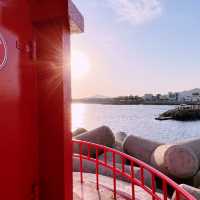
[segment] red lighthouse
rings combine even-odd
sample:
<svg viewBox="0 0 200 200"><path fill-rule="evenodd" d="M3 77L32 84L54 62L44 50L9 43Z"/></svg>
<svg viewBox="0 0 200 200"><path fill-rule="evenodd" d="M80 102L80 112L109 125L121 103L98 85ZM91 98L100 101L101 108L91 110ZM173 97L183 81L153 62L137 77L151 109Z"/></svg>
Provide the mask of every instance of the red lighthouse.
<svg viewBox="0 0 200 200"><path fill-rule="evenodd" d="M72 199L72 153L71 148L72 144L70 130L70 101L71 97L70 84L70 34L74 32L82 32L83 28L83 18L71 1L61 0L43 0L39 1L35 0L0 0L0 136L0 155L1 159L0 170L0 199L9 200L36 200L40 199L57 200Z"/></svg>
<svg viewBox="0 0 200 200"><path fill-rule="evenodd" d="M83 199L91 200L100 199L104 200L111 199L129 199L133 200L146 199L167 200L170 195L168 188L172 189L177 200L185 199L190 200L196 199L163 174L145 163L131 156L112 148L106 147L107 142L102 142L100 138L96 137L100 142L92 143L91 136L100 129L103 136L108 132L112 132L109 128L104 126L94 131L89 131L80 135L84 139L72 140L71 133L71 89L70 66L70 34L83 32L83 18L73 3L69 0L0 0L0 162L0 200L72 200L74 187L74 200ZM150 178L150 184L146 184L146 172ZM161 187L157 188L156 182L158 178ZM114 134L111 138L113 145L115 141ZM135 175L136 169L139 173L139 177ZM72 144L74 152L72 158ZM75 164L72 170L72 163ZM73 186L72 173L74 180Z"/></svg>

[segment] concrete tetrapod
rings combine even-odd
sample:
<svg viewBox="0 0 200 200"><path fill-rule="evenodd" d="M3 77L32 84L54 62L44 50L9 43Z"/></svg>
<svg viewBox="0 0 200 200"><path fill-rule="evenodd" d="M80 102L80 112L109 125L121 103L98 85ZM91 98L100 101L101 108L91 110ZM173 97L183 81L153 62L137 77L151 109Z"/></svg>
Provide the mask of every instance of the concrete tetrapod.
<svg viewBox="0 0 200 200"><path fill-rule="evenodd" d="M128 135L124 132L117 132L115 135L116 142L120 143L124 143L123 142L127 136Z"/></svg>
<svg viewBox="0 0 200 200"><path fill-rule="evenodd" d="M173 145L162 145L156 148L151 157L151 164L156 168L164 173L169 176L182 179L183 178L189 178L195 175L195 174L198 170L199 166L199 161L197 157L194 152L190 149L181 145L176 145L171 144Z"/></svg>
<svg viewBox="0 0 200 200"><path fill-rule="evenodd" d="M130 155L138 159L143 161L148 164L151 164L151 156L153 152L156 148L162 144L162 143L157 142L153 141L138 137L139 136L129 135L125 140L123 144L123 151L129 155Z"/></svg>
<svg viewBox="0 0 200 200"><path fill-rule="evenodd" d="M196 175L191 178L192 180L192 181L191 185L195 187L200 187L200 171L199 171L195 174Z"/></svg>
<svg viewBox="0 0 200 200"><path fill-rule="evenodd" d="M90 131L88 131L79 135L73 138L77 140L87 141L89 142L98 144L103 145L107 147L112 147L115 143L115 137L112 131L109 127L105 126L101 126L103 127L100 127ZM82 154L84 155L88 155L88 146L86 145L82 145ZM80 152L78 144L74 144L73 150L75 154ZM91 148L90 151L90 155L94 157L95 157L96 153L96 149L95 148ZM100 149L98 152L99 156L102 152Z"/></svg>
<svg viewBox="0 0 200 200"><path fill-rule="evenodd" d="M77 128L76 130L72 132L72 136L75 137L83 133L87 132L88 131L84 128Z"/></svg>
<svg viewBox="0 0 200 200"><path fill-rule="evenodd" d="M107 162L112 163L113 163L113 153L111 152L107 152L106 154L106 158ZM122 159L121 156L116 154L115 157L115 162L118 163L122 163ZM98 160L104 161L105 159L105 153L101 154L98 158L100 159Z"/></svg>
<svg viewBox="0 0 200 200"><path fill-rule="evenodd" d="M182 184L178 186L182 187L185 191L186 191L196 198L196 200L200 200L200 189L196 188L193 187L188 185ZM172 200L176 200L176 193L175 191L172 197ZM185 198L181 196L180 196L179 200L186 200L186 198Z"/></svg>
<svg viewBox="0 0 200 200"><path fill-rule="evenodd" d="M115 144L113 148L119 151L123 152L123 143L125 139L127 136L128 135L124 132L117 132L115 135Z"/></svg>
<svg viewBox="0 0 200 200"><path fill-rule="evenodd" d="M200 164L200 139L194 139L192 140L187 140L180 143L178 144L181 145L192 150L195 154L197 157L199 161Z"/></svg>
<svg viewBox="0 0 200 200"><path fill-rule="evenodd" d="M95 174L96 172L96 165L94 162L87 160L82 159L82 169L84 173L91 173ZM101 165L99 165L99 174L106 176L113 177L113 173L112 170ZM146 170L144 170L144 183L147 187L151 187L151 183L152 179L151 173L150 173ZM80 159L74 157L73 160L73 171L76 172L80 172ZM134 167L134 177L139 180L141 180L141 173L140 168L136 167ZM128 182L131 180L118 173L116 175L116 179ZM129 165L125 165L124 167L124 171L129 175L131 174L131 168ZM118 163L116 163L116 168L122 170L122 165ZM109 164L112 166L113 166L111 163Z"/></svg>

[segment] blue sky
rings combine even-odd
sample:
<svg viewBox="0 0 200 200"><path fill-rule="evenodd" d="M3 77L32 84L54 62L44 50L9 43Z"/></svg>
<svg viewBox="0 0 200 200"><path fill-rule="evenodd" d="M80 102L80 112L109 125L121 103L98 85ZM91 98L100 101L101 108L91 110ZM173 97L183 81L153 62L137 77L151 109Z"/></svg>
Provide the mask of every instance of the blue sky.
<svg viewBox="0 0 200 200"><path fill-rule="evenodd" d="M73 0L85 18L85 33L72 36L72 49L82 52L89 58L90 64L90 69L86 75L78 79L72 78L73 97L83 97L98 94L109 96L128 95L128 94L139 95L146 93L166 93L169 91L180 91L200 87L200 14L199 10L200 6L200 1L194 0Z"/></svg>

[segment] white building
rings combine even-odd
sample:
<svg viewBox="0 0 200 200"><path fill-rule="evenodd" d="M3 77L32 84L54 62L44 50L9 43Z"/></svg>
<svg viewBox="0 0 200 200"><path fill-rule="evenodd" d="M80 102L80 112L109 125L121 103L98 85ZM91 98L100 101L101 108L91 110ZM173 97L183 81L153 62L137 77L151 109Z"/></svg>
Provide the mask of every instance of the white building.
<svg viewBox="0 0 200 200"><path fill-rule="evenodd" d="M185 96L183 99L184 102L192 102L192 96Z"/></svg>
<svg viewBox="0 0 200 200"><path fill-rule="evenodd" d="M168 100L172 102L174 102L178 101L179 94L177 93L169 92L168 95Z"/></svg>
<svg viewBox="0 0 200 200"><path fill-rule="evenodd" d="M145 94L143 98L144 98L145 101L152 101L154 96L152 95L154 94Z"/></svg>
<svg viewBox="0 0 200 200"><path fill-rule="evenodd" d="M192 102L200 102L200 93L193 93L192 96Z"/></svg>

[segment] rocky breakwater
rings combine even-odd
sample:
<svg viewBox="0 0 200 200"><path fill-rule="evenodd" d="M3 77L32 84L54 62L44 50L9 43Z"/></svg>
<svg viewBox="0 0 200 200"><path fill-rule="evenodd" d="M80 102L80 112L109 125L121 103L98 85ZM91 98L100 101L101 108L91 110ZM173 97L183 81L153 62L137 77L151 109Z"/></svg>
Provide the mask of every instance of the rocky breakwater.
<svg viewBox="0 0 200 200"><path fill-rule="evenodd" d="M183 142L179 143L167 144L160 143L142 138L133 135L129 135L126 139L123 144L123 148L124 152L152 166L175 180L187 181L194 185L192 181L194 179L196 184L200 184L196 177L200 178L200 176L198 172L200 168L200 148L199 150L200 143L200 139L194 140L190 140Z"/></svg>
<svg viewBox="0 0 200 200"><path fill-rule="evenodd" d="M77 130L73 132L74 137L73 138L77 140L81 140L90 142L106 146L117 150L123 152L123 144L127 137L126 133L122 132L119 132L114 134L110 128L105 126L103 126L96 129L89 131L84 130L86 129L77 129ZM88 173L96 173L96 164L93 162L89 160L83 160L82 166L83 170L83 172ZM106 168L101 165L99 165L99 172L101 175L113 177L113 173L111 169L110 168L104 169ZM144 184L148 187L152 186L151 185L151 175L148 171L144 171ZM74 157L73 160L73 171L75 172L79 172L80 168L80 161L79 159ZM115 155L115 163L116 161L115 167L121 170L122 168L122 159L120 155ZM111 166L113 165L113 160L112 153L108 152L107 151L106 156L107 163ZM134 173L136 178L141 179L141 173L140 168L136 167L134 169ZM117 178L117 179L122 180L128 182L130 182L130 180L126 178L119 173L116 174ZM124 167L124 169L127 174L131 174L131 166L126 163ZM99 154L98 159L102 161L104 161L105 157L104 152L99 151L98 154ZM94 158L96 157L95 153L95 149L90 149L90 156ZM83 155L88 155L88 150L83 145L82 150ZM79 153L79 147L78 145L74 145L74 150L73 148L74 153Z"/></svg>
<svg viewBox="0 0 200 200"><path fill-rule="evenodd" d="M124 143L123 148L126 153L141 160L155 168L171 178L175 181L180 184L188 184L187 188L189 188L188 193L189 191L192 195L195 191L195 197L200 200L200 189L195 189L200 187L200 139L193 140L189 140L182 142L170 144L165 144L159 143L131 135L131 136L127 137ZM159 187L159 180L157 180L157 184Z"/></svg>
<svg viewBox="0 0 200 200"><path fill-rule="evenodd" d="M176 120L183 121L200 120L200 109L194 109L191 105L191 107L189 106L187 107L177 108L169 110L159 115L160 116L154 119L159 120L167 120L171 119Z"/></svg>
<svg viewBox="0 0 200 200"><path fill-rule="evenodd" d="M136 158L146 163L160 171L168 176L180 184L187 184L194 187L200 187L200 139L194 140L189 140L184 142L178 143L168 144L160 143L142 138L132 135L127 136L125 133L121 132L114 134L110 128L104 126L93 130L87 131L82 129L79 134L76 133L74 138L79 140L83 140L107 146L108 147L116 149ZM95 163L89 160L83 160L83 172L88 173L96 173L96 167ZM112 177L113 175L112 170L108 168L106 169L101 165L99 165L99 174ZM150 187L152 178L150 173L145 170L144 173L144 182L147 187ZM122 167L122 161L121 156L116 155L115 160L116 164L115 165L116 168L121 169ZM80 163L78 158L74 158L74 162L73 167L74 172L78 172L80 169ZM140 180L141 170L135 165L134 170L135 177ZM107 161L112 167L113 163L112 153L108 152L106 156ZM131 167L127 161L124 169L128 175L131 173ZM103 150L102 152L99 152L98 159L104 161L105 158ZM116 175L118 179L129 182L131 180L125 179L120 173ZM75 144L74 149L74 153L79 153L79 148ZM156 183L158 190L161 185L159 179L156 179ZM87 149L83 149L83 154L88 155ZM91 156L95 158L95 149L93 153L91 150Z"/></svg>

